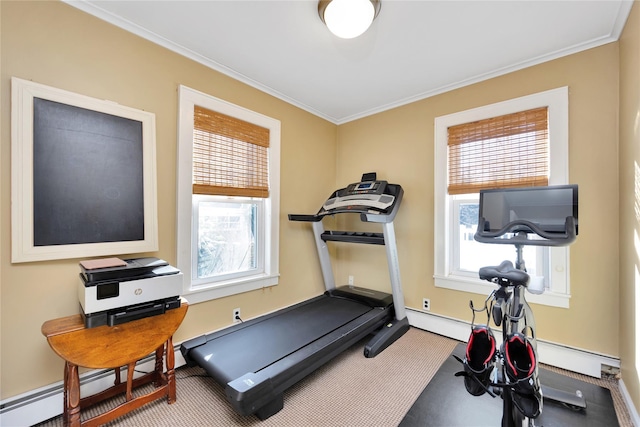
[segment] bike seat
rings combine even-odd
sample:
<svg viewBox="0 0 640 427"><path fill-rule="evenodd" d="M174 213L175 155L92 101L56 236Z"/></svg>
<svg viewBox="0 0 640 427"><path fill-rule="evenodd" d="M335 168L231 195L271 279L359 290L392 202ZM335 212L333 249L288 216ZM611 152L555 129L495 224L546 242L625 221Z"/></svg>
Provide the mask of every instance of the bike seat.
<svg viewBox="0 0 640 427"><path fill-rule="evenodd" d="M505 260L498 266L487 266L479 269L479 275L480 279L500 284L502 286L527 286L530 278L526 272L515 268L514 267L511 261Z"/></svg>

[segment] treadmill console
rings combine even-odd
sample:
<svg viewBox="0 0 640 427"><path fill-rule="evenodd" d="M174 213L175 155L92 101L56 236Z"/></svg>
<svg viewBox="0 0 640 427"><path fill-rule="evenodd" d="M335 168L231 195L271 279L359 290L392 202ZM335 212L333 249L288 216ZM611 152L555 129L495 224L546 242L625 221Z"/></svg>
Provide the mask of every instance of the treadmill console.
<svg viewBox="0 0 640 427"><path fill-rule="evenodd" d="M387 213L389 209L393 204L395 200L395 196L385 193L388 182L375 180L376 181L365 181L351 184L345 188L334 192L321 208L320 215L329 215L346 212L376 214L380 214Z"/></svg>
<svg viewBox="0 0 640 427"><path fill-rule="evenodd" d="M361 220L367 222L378 222L383 223L393 221L403 196L403 191L400 185L388 183L384 180L378 180L374 172L363 175L360 182L350 184L346 187L333 192L315 215L289 214L289 219L293 221L309 221L313 222L320 221L325 216L346 213L357 213L361 215Z"/></svg>
<svg viewBox="0 0 640 427"><path fill-rule="evenodd" d="M362 182L351 184L346 188L346 195L365 194L376 194L378 195L383 193L387 183L386 181L369 181L365 182Z"/></svg>

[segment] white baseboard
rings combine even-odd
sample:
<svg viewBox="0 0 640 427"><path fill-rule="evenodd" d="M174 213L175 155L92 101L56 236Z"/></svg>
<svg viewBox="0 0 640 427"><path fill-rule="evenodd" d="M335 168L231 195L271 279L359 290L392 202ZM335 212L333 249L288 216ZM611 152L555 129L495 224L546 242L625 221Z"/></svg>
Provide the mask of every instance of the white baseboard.
<svg viewBox="0 0 640 427"><path fill-rule="evenodd" d="M619 387L624 400L628 410L629 410L630 416L632 422L634 427L640 427L640 416L632 401L627 389L625 385L623 380L619 380Z"/></svg>
<svg viewBox="0 0 640 427"><path fill-rule="evenodd" d="M574 348L538 339L537 343L538 357L542 363L594 377L600 378L603 366L620 368L620 360L614 357ZM470 332L470 323L456 319L424 312L412 309L407 309L407 316L412 326L464 342L468 340ZM501 331L493 330L497 340L501 342Z"/></svg>
<svg viewBox="0 0 640 427"><path fill-rule="evenodd" d="M0 402L0 426L13 427L27 427L47 420L62 414L63 406L63 380L50 385L15 396ZM115 377L113 369L109 370L91 370L80 375L81 396L89 396L107 389L114 385ZM155 368L155 355L150 355L136 363L136 371L142 371L134 373L134 378L141 376L146 372L152 372ZM179 349L179 345L174 345L175 361L175 368L182 366L186 363ZM122 368L121 378L126 378L126 368Z"/></svg>

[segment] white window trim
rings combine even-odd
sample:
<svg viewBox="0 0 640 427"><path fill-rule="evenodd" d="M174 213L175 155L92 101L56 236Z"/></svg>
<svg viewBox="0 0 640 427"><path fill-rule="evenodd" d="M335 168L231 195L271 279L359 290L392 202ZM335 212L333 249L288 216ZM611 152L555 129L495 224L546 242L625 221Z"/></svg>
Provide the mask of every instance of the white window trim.
<svg viewBox="0 0 640 427"><path fill-rule="evenodd" d="M177 158L177 265L184 275L183 294L191 304L210 300L275 285L277 285L279 276L279 235L280 149L280 121L246 109L181 85L179 89L179 104ZM214 282L207 286L200 283L192 285L192 209L193 205L192 188L192 156L194 109L195 104L269 129L270 133L269 160L269 180L270 196L264 201L265 220L263 226L266 242L264 248L264 269L258 274Z"/></svg>
<svg viewBox="0 0 640 427"><path fill-rule="evenodd" d="M549 106L550 170L549 185L557 185L568 184L568 131L569 123L568 100L568 86L551 90L435 118L434 195L434 220L435 224L434 271L435 286L454 290L488 295L496 286L480 279L451 274L451 258L448 245L451 234L450 227L451 221L447 190L448 165L447 156L447 129L451 126L494 117L535 108ZM551 289L540 295L526 294L529 302L558 307L568 308L570 298L569 247L551 247ZM496 266L501 261L497 259Z"/></svg>

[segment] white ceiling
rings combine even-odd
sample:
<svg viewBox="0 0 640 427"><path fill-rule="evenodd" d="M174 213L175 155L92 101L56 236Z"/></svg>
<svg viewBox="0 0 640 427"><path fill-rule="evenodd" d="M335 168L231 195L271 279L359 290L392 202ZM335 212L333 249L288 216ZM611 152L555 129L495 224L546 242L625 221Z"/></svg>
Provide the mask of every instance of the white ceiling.
<svg viewBox="0 0 640 427"><path fill-rule="evenodd" d="M161 45L337 124L349 121L489 78L617 40L624 26L633 2L626 0L588 0L552 1L546 0L470 1L382 0L380 13L368 31L358 38L347 40L337 38L328 31L318 16L316 0L231 0L189 1L185 0L137 1L65 0L71 5Z"/></svg>

